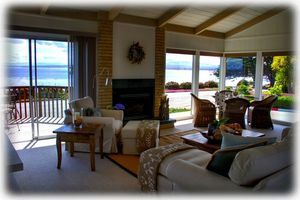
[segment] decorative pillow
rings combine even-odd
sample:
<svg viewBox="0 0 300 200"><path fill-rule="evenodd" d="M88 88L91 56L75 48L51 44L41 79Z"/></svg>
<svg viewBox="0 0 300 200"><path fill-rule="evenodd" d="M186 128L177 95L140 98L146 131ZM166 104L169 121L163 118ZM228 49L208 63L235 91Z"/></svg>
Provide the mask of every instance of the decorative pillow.
<svg viewBox="0 0 300 200"><path fill-rule="evenodd" d="M221 149L217 151L212 155L211 159L207 165L206 168L209 170L224 176L227 177L228 177L228 173L230 169L232 163L237 153L245 149L259 146L264 145L267 143L265 142L259 142L259 143L247 145L236 146L231 148Z"/></svg>
<svg viewBox="0 0 300 200"><path fill-rule="evenodd" d="M94 115L92 116L102 117L102 114L100 108L93 108Z"/></svg>
<svg viewBox="0 0 300 200"><path fill-rule="evenodd" d="M67 109L64 111L65 115L64 124L68 124L72 123L72 113L70 109Z"/></svg>
<svg viewBox="0 0 300 200"><path fill-rule="evenodd" d="M291 141L285 140L273 144L254 148L244 150L238 153L235 158L230 169L228 174L231 180L235 183L239 185L245 185L245 186L257 184L260 180L281 170L293 164L293 156L292 152Z"/></svg>
<svg viewBox="0 0 300 200"><path fill-rule="evenodd" d="M221 149L237 146L244 145L253 144L261 142L267 142L267 144L271 144L275 142L276 142L276 137L246 137L235 135L228 133L224 132L223 134L222 132L222 138Z"/></svg>
<svg viewBox="0 0 300 200"><path fill-rule="evenodd" d="M99 108L83 108L83 116L94 116L101 117L101 112Z"/></svg>

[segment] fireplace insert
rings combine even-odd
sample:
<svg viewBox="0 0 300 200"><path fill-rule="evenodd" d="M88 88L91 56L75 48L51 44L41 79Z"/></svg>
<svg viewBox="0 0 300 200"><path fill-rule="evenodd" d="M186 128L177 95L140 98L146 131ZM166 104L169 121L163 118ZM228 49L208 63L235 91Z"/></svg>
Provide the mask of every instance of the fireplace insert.
<svg viewBox="0 0 300 200"><path fill-rule="evenodd" d="M125 106L124 113L124 121L135 120L148 119L152 119L154 115L154 83L155 83L154 79L112 79L113 95L113 105L119 104L123 104Z"/></svg>

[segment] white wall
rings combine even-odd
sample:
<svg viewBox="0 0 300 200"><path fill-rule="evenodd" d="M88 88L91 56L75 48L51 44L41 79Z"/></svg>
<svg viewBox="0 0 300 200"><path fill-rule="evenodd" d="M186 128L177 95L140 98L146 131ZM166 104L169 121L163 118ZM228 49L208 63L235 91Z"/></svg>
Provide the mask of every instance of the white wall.
<svg viewBox="0 0 300 200"><path fill-rule="evenodd" d="M11 25L14 25L30 27L34 27L50 29L65 30L72 31L85 32L92 33L96 33L98 32L97 28L98 26L96 21L79 20L75 19L60 18L56 17L42 16L19 13L13 13L7 18L7 22Z"/></svg>
<svg viewBox="0 0 300 200"><path fill-rule="evenodd" d="M224 48L224 40L222 39L213 38L209 37L196 36L188 34L177 33L173 32L166 32L166 48L173 48L178 49L207 51L214 52L223 52Z"/></svg>
<svg viewBox="0 0 300 200"><path fill-rule="evenodd" d="M154 78L155 66L155 29L152 27L136 25L128 24L124 23L114 22L113 37L113 79L135 79ZM134 42L139 42L143 49L145 53L145 59L139 64L131 64L127 57L127 55L129 48Z"/></svg>
<svg viewBox="0 0 300 200"><path fill-rule="evenodd" d="M293 14L290 10L286 10L276 15L249 28L225 40L225 52L238 52L261 51L292 51L294 47L293 46L294 41L293 30L294 23L293 22Z"/></svg>

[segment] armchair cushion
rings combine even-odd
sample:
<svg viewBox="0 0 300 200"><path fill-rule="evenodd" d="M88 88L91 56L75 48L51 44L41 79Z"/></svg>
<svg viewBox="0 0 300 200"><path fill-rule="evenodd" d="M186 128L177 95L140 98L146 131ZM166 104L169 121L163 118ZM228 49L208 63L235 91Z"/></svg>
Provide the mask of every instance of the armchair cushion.
<svg viewBox="0 0 300 200"><path fill-rule="evenodd" d="M103 146L104 152L109 153L115 153L118 151L117 146L117 138L120 133L123 126L123 122L124 121L120 120L113 118L115 117L105 116L101 109L102 115L103 113L102 117L98 117L94 116L90 117L87 116L83 117L83 123L97 123L104 124L105 126L103 130L104 132L104 141ZM112 110L112 112L116 112L119 113L115 110Z"/></svg>
<svg viewBox="0 0 300 200"><path fill-rule="evenodd" d="M275 142L277 138L275 137L244 137L224 132L223 134L222 132L222 138L221 149L225 149L225 148L237 146L242 145L252 144L262 142L267 142L267 144L271 144Z"/></svg>

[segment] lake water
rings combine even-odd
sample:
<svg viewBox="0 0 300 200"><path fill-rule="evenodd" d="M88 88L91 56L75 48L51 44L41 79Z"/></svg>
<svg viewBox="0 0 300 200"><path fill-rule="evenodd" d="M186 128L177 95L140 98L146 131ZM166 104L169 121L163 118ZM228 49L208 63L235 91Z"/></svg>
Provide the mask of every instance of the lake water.
<svg viewBox="0 0 300 200"><path fill-rule="evenodd" d="M38 85L43 86L68 86L68 71L67 66L44 66L39 68L38 67L37 76ZM28 67L20 66L11 66L7 68L7 86L29 86L29 72ZM166 82L175 81L179 83L186 82L192 82L192 70L182 70L166 69ZM215 70L200 70L199 75L199 82L203 83L211 80L219 83L219 78L214 75ZM253 81L252 77L237 77L233 79L226 79L226 86L236 86L237 83L244 78L249 81ZM264 77L263 84L269 83L269 81ZM33 75L34 78L34 72Z"/></svg>
<svg viewBox="0 0 300 200"><path fill-rule="evenodd" d="M166 82L175 81L179 83L186 82L192 82L192 70L173 70L167 69L166 72ZM201 82L203 83L207 81L212 80L217 82L220 80L214 74L215 71L213 70L200 70L199 75L199 82Z"/></svg>
<svg viewBox="0 0 300 200"><path fill-rule="evenodd" d="M43 86L68 86L68 70L67 66L54 66L56 67L48 66L49 67L44 66L37 69L37 81L38 85ZM11 67L7 67L7 77L6 81L8 86L28 86L29 84L29 71L28 67L20 66L9 66ZM33 78L34 76L34 70L33 72Z"/></svg>

